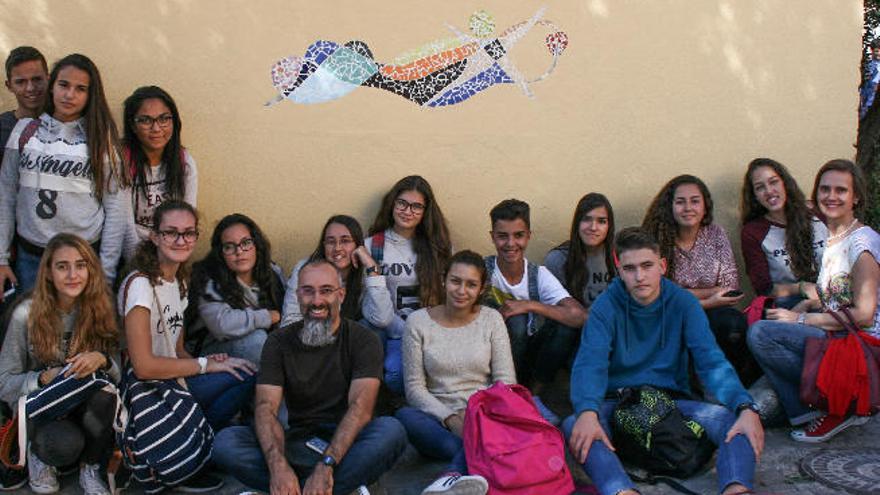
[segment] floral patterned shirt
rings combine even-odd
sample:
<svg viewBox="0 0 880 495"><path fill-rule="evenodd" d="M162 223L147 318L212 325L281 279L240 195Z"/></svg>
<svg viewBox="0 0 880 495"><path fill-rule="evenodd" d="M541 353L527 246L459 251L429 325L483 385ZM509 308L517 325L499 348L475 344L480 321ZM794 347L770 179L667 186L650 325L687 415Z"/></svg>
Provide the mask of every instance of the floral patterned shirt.
<svg viewBox="0 0 880 495"><path fill-rule="evenodd" d="M827 246L823 255L821 267L817 282L817 289L824 308L834 310L853 305L852 278L852 268L862 253L867 252L880 264L880 235L870 227L863 226L838 242ZM864 330L874 335L880 336L880 303L875 310L873 326ZM880 299L880 285L876 296Z"/></svg>

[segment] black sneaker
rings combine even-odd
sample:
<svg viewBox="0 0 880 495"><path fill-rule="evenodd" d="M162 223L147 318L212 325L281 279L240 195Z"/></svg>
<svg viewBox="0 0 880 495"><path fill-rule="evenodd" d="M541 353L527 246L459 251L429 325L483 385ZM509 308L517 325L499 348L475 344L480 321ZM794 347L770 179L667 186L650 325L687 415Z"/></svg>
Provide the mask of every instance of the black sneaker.
<svg viewBox="0 0 880 495"><path fill-rule="evenodd" d="M188 493L201 493L212 492L220 489L224 484L223 480L209 473L207 469L202 469L201 471L176 486L175 490L179 492Z"/></svg>
<svg viewBox="0 0 880 495"><path fill-rule="evenodd" d="M0 465L0 491L10 491L18 489L24 486L28 481L28 469L13 469Z"/></svg>

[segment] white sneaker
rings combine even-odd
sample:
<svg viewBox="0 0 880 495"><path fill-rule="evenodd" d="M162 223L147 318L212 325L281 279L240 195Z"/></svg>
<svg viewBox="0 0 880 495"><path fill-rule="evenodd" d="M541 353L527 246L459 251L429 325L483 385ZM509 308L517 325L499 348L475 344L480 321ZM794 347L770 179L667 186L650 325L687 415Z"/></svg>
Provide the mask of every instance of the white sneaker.
<svg viewBox="0 0 880 495"><path fill-rule="evenodd" d="M98 464L87 464L89 465L84 465L80 468L79 483L85 495L111 495L111 493L101 480L102 479L100 465Z"/></svg>
<svg viewBox="0 0 880 495"><path fill-rule="evenodd" d="M488 491L488 483L486 479L481 476L475 475L463 475L456 473L450 473L439 478L422 491L422 495L438 494L451 495L485 495Z"/></svg>
<svg viewBox="0 0 880 495"><path fill-rule="evenodd" d="M29 484L30 488L34 493L43 494L49 494L59 492L60 486L57 477L57 471L55 467L47 465L38 458L29 447L28 452L28 466Z"/></svg>

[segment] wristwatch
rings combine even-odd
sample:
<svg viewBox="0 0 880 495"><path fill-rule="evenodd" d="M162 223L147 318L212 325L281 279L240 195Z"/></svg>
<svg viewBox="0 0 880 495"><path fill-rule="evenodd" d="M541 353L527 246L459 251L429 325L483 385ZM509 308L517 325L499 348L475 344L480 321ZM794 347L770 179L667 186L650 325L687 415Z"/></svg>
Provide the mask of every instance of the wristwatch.
<svg viewBox="0 0 880 495"><path fill-rule="evenodd" d="M337 463L336 459L332 456L330 455L326 455L321 459L321 464L322 464L329 467L334 468L336 467Z"/></svg>
<svg viewBox="0 0 880 495"><path fill-rule="evenodd" d="M760 416L760 410L757 404L753 402L745 402L738 405L736 409L737 416L743 411L746 410L750 410L754 412Z"/></svg>
<svg viewBox="0 0 880 495"><path fill-rule="evenodd" d="M205 374L207 371L208 360L207 357L199 357L197 359L199 366L199 374Z"/></svg>

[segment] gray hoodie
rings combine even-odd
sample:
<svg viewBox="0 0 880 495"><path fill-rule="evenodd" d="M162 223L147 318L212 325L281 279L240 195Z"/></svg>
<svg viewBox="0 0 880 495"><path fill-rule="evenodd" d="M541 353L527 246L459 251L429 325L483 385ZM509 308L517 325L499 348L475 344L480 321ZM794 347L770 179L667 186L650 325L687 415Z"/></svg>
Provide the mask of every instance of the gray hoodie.
<svg viewBox="0 0 880 495"><path fill-rule="evenodd" d="M18 142L20 134L33 119L21 119L15 127L7 144L0 169L0 265L8 265L13 236L17 232L22 238L35 245L44 247L53 236L62 232L75 233L90 243L101 241L100 257L105 274L109 280L114 279L126 232L133 221L130 194L120 189L115 177L110 174L108 164L104 164L106 177L110 177L101 203L97 201L93 193L92 166L90 162L83 118L70 122L61 122L45 113L39 117L40 126L26 144L23 150L19 150Z"/></svg>

